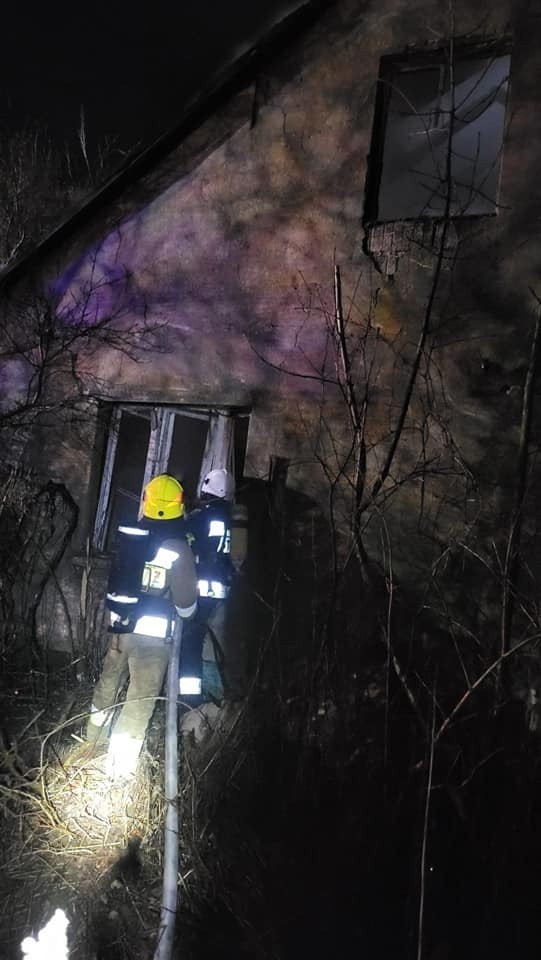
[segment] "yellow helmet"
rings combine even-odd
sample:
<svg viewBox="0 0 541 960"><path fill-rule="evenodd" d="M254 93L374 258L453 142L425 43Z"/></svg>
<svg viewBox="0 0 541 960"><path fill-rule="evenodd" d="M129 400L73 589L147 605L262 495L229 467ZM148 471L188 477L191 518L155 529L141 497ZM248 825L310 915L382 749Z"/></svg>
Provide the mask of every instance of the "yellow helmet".
<svg viewBox="0 0 541 960"><path fill-rule="evenodd" d="M143 493L140 511L140 517L158 520L167 520L179 518L184 514L183 491L182 486L174 477L165 474L154 477L146 486Z"/></svg>

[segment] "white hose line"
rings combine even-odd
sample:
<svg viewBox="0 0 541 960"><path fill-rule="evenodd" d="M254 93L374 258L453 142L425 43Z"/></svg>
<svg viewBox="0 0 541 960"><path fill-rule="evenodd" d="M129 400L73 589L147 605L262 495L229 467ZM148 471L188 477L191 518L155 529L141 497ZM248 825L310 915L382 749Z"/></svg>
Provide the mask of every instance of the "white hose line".
<svg viewBox="0 0 541 960"><path fill-rule="evenodd" d="M170 960L174 940L177 905L177 885L179 854L178 774L178 755L177 751L178 737L177 705L179 664L182 630L182 621L177 619L173 637L172 648L167 677L167 687L165 745L165 799L167 805L164 834L163 884L160 923L157 946L154 955L154 960Z"/></svg>

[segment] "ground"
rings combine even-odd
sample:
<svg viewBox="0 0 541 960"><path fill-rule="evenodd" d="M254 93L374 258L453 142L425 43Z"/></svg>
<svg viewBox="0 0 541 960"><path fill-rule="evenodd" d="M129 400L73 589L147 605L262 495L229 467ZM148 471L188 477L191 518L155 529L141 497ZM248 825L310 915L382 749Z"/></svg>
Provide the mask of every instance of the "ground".
<svg viewBox="0 0 541 960"><path fill-rule="evenodd" d="M152 956L159 919L161 888L161 835L163 815L163 796L160 761L145 751L135 782L112 786L104 771L105 755L84 759L75 736L80 732L81 721L70 719L85 711L88 691L79 689L76 700L65 688L40 705L40 699L23 690L11 698L11 729L28 717L12 747L6 746L1 780L2 808L5 836L2 869L2 914L0 918L1 955L19 957L18 944L23 936L40 928L58 906L66 911L70 919L69 936L72 960L86 960L95 956L146 958ZM33 752L36 766L27 768L29 754Z"/></svg>
<svg viewBox="0 0 541 960"><path fill-rule="evenodd" d="M302 683L301 671L281 689L276 675L263 674L244 701L231 710L224 728L210 733L198 744L190 737L181 746L179 910L175 956L187 960L295 960L304 955L316 960L351 952L381 960L418 960L417 943L422 938L422 960L506 960L510 956L535 956L541 930L538 885L541 834L538 825L541 794L539 738L525 728L522 704L513 701L495 715L490 696L477 690L463 715L439 742L430 766L430 746L398 682L374 672L353 677L347 696L316 701ZM35 674L31 683L12 684L3 694L3 716L11 719L4 735L0 772L0 808L4 838L0 876L0 957L20 960L19 944L24 935L35 934L60 906L69 916L70 960L145 960L152 957L159 925L163 836L163 708L158 706L135 784L112 788L105 776L103 756L82 762L78 740L91 689L71 676L49 678ZM420 900L424 922L419 932Z"/></svg>
<svg viewBox="0 0 541 960"><path fill-rule="evenodd" d="M10 735L4 737L0 782L0 815L4 822L0 891L0 953L3 958L20 958L19 945L24 936L37 933L59 907L69 916L70 960L145 960L154 954L160 918L164 811L163 788L163 704L158 705L134 781L112 784L105 771L105 753L89 756L80 736L92 689L65 676L54 692L44 688L44 675L35 675L33 684L22 684L2 693L4 716L10 716ZM180 740L182 832L185 839L181 845L181 895L185 901L183 924L187 936L191 938L191 908L200 897L201 870L205 887L208 879L200 856L193 864L193 845L209 850L212 844L199 784L206 778L211 782L213 771L219 767L218 757L233 737L238 710L234 710L226 727L215 734L209 729L204 743L195 744L193 736Z"/></svg>

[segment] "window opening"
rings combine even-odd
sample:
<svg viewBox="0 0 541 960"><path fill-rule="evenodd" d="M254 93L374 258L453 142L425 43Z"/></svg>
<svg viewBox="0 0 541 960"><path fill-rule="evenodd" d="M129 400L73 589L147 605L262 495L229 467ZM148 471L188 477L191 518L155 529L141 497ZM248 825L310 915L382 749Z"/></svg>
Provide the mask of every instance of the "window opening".
<svg viewBox="0 0 541 960"><path fill-rule="evenodd" d="M497 209L502 154L505 132L505 112L509 82L510 54L504 53L487 57L479 52L455 55L451 70L445 53L441 51L425 57L413 56L407 59L384 58L381 66L371 155L372 161L367 190L367 221L380 222L444 216L450 191L450 212L453 217L494 214Z"/></svg>
<svg viewBox="0 0 541 960"><path fill-rule="evenodd" d="M209 470L219 466L229 467L240 479L244 463L249 418L247 414L235 414L225 409L203 410L199 408L167 407L136 405L118 405L112 411L94 531L94 546L101 550L110 548L117 528L121 524L130 525L136 523L142 490L148 481L159 473L168 472L178 478L184 487L187 504L198 496L201 483Z"/></svg>
<svg viewBox="0 0 541 960"><path fill-rule="evenodd" d="M208 411L203 419L178 415L174 417L173 436L168 467L170 473L181 480L185 493L185 499L188 504L196 497L200 470L208 429Z"/></svg>
<svg viewBox="0 0 541 960"><path fill-rule="evenodd" d="M101 490L107 489L107 495L100 498L95 533L96 540L102 545L108 529L115 530L120 523L131 525L137 522L140 495L145 473L145 456L141 453L148 448L151 431L150 419L135 413L120 410L114 411Z"/></svg>

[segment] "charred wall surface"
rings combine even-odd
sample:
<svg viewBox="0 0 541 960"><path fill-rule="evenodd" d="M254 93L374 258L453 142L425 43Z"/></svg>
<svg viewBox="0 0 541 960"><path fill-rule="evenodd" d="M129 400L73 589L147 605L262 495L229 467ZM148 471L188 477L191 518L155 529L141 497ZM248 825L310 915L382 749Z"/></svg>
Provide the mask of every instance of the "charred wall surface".
<svg viewBox="0 0 541 960"><path fill-rule="evenodd" d="M120 287L124 298L119 323L124 332L150 323L152 339L135 358L105 345L79 351L75 366L80 383L105 401L243 407L251 410L245 473L254 478L266 477L271 454L289 459L288 484L329 511L336 549L342 557L354 552L352 530L366 560L390 571L422 598L428 577L444 577L446 597L463 594L465 569L473 607L487 611L498 606L498 585L492 576L471 572L492 542L500 565L517 503L528 495L529 483L517 475L527 382L537 305L539 188L536 174L540 149L537 115L539 18L525 5L455 3L452 21L438 2L345 2L334 5L275 61L262 65L254 82L191 134L156 167L76 236L52 285L61 310L82 302L98 323L117 308ZM483 216L446 215L383 223L367 219L381 59L388 56L436 55L452 65L465 47L484 54L503 42L511 58L503 140L496 159L502 172L496 213ZM53 442L48 456L84 510L77 550L88 538L97 493L88 455ZM537 511L532 497L525 526L529 568L536 566ZM526 446L529 478L537 416L534 401ZM337 322L338 300L343 320L342 337Z"/></svg>

